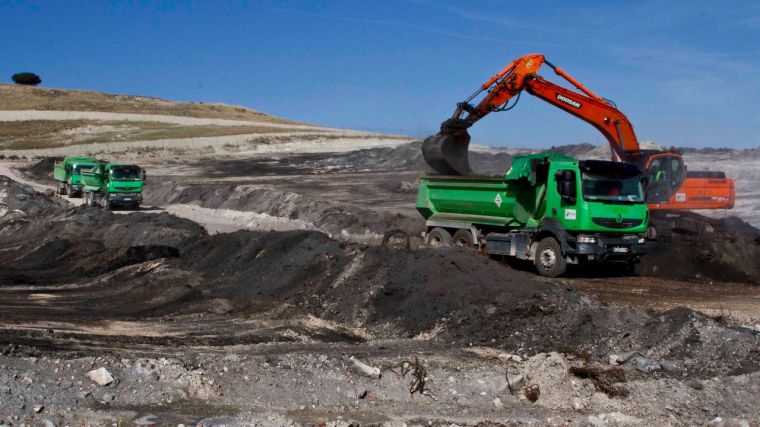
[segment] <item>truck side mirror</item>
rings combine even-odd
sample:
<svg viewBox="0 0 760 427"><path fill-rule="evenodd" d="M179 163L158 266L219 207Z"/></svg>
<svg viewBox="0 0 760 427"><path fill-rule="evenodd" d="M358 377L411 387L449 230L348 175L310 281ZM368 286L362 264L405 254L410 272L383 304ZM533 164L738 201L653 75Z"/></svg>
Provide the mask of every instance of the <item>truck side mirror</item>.
<svg viewBox="0 0 760 427"><path fill-rule="evenodd" d="M566 203L571 205L575 205L577 198L577 189L575 172L571 170L560 170L555 173L555 179L557 183L557 192Z"/></svg>

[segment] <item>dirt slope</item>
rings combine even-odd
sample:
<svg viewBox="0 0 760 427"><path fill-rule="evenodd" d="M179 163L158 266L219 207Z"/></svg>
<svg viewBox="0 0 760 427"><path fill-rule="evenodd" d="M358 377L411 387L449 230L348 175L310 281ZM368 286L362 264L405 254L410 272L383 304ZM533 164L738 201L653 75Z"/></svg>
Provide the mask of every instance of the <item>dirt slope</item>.
<svg viewBox="0 0 760 427"><path fill-rule="evenodd" d="M236 120L267 121L275 123L297 123L291 121L271 116L245 107L220 104L177 102L152 97L112 94L90 91L47 88L0 84L0 110L28 110L65 111L87 111L150 114L172 115L190 117L227 119Z"/></svg>

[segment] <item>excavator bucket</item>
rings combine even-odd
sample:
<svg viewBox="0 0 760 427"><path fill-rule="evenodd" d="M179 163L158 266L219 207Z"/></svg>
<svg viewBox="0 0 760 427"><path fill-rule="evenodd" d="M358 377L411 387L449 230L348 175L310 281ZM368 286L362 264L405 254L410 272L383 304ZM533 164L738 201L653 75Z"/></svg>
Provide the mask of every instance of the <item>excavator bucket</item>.
<svg viewBox="0 0 760 427"><path fill-rule="evenodd" d="M435 172L445 175L472 175L473 173L469 165L468 154L468 149L470 141L470 136L465 127L457 126L452 126L446 122L441 126L441 130L438 134L427 137L422 144L422 153L424 158L427 163Z"/></svg>

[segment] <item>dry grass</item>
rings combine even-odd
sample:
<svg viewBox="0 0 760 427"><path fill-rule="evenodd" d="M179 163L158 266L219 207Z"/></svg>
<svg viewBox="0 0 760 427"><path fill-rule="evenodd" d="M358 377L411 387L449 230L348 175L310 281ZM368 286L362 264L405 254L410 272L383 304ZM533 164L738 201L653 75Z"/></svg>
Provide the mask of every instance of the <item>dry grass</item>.
<svg viewBox="0 0 760 427"><path fill-rule="evenodd" d="M14 150L61 147L74 144L91 144L95 143L190 138L248 134L289 132L293 129L262 126L186 126L157 122L107 121L91 121L83 120L57 121L36 120L28 121L0 122L0 149Z"/></svg>
<svg viewBox="0 0 760 427"><path fill-rule="evenodd" d="M34 110L57 111L88 111L145 114L156 114L189 117L240 120L263 121L275 123L294 124L303 124L272 116L244 107L219 104L177 102L151 97L109 94L89 91L56 89L0 84L0 110Z"/></svg>

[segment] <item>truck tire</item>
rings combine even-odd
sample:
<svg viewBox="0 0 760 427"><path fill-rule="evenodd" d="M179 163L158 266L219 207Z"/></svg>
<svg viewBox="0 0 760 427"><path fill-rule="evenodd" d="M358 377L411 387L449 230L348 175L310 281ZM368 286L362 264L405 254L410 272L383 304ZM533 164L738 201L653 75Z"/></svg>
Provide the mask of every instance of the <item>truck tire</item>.
<svg viewBox="0 0 760 427"><path fill-rule="evenodd" d="M536 250L534 263L539 275L547 277L556 277L565 273L566 269L566 261L561 252L561 248L557 240L552 237L546 237L540 241Z"/></svg>
<svg viewBox="0 0 760 427"><path fill-rule="evenodd" d="M471 248L474 244L473 236L471 231L466 229L459 229L453 234L452 241L455 246L466 248Z"/></svg>
<svg viewBox="0 0 760 427"><path fill-rule="evenodd" d="M435 227L426 235L425 239L425 243L429 246L450 246L452 242L452 235L448 231L444 229L439 227Z"/></svg>
<svg viewBox="0 0 760 427"><path fill-rule="evenodd" d="M75 197L75 193L72 189L71 185L70 184L66 186L66 192L69 199L73 198Z"/></svg>
<svg viewBox="0 0 760 427"><path fill-rule="evenodd" d="M107 211L112 211L113 209L113 205L111 201L109 200L105 200L102 205L103 205L103 209Z"/></svg>

